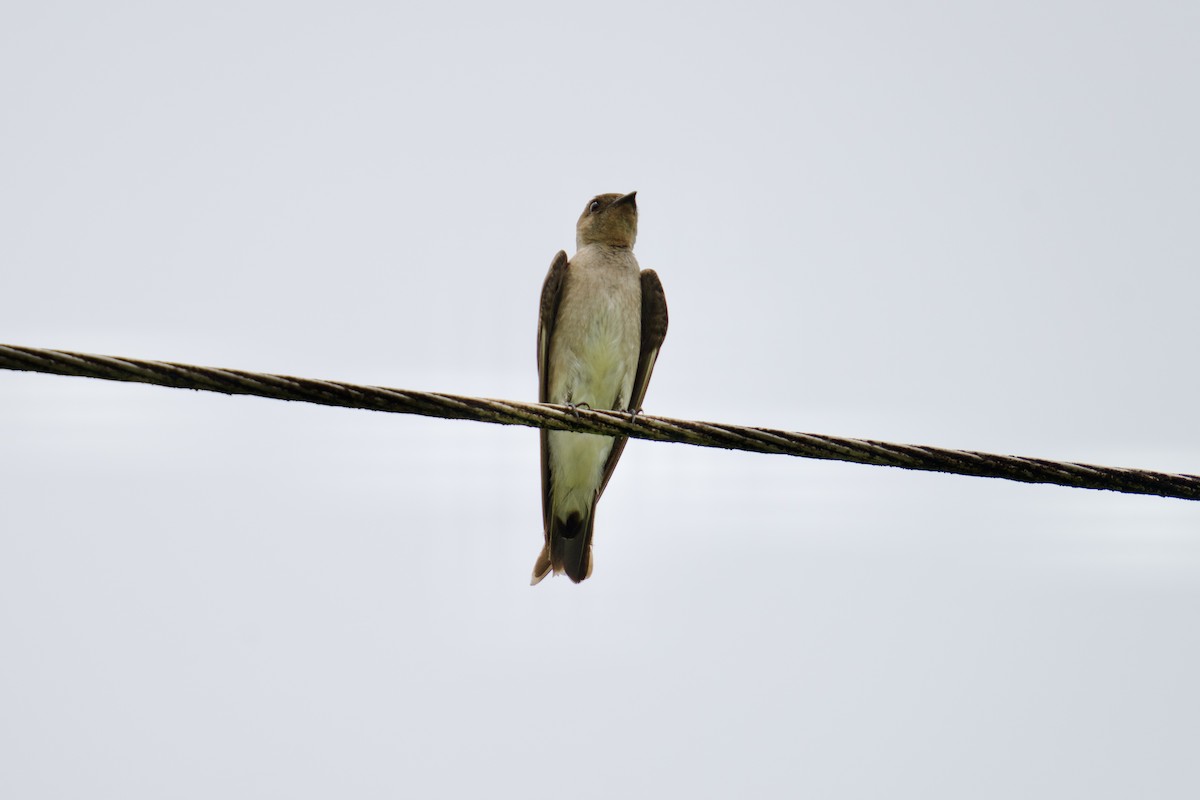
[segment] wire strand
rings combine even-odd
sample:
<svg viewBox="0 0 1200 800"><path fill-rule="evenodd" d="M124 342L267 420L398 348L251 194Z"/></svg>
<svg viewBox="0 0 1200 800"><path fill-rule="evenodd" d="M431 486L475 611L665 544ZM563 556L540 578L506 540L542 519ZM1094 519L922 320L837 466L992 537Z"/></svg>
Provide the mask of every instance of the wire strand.
<svg viewBox="0 0 1200 800"><path fill-rule="evenodd" d="M0 368L129 382L353 408L635 438L708 447L928 471L1194 500L1200 500L1200 476L1094 465L741 426L608 411L433 393L236 370L0 344Z"/></svg>

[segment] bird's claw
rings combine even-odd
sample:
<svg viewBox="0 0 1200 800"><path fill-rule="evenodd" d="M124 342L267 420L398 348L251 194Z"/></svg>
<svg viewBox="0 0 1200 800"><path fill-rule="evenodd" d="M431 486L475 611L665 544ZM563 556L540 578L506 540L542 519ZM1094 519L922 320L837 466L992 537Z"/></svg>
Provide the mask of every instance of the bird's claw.
<svg viewBox="0 0 1200 800"><path fill-rule="evenodd" d="M577 418L579 417L578 410L581 408L592 410L589 404L585 402L582 402L577 404L569 402L565 404L574 416Z"/></svg>

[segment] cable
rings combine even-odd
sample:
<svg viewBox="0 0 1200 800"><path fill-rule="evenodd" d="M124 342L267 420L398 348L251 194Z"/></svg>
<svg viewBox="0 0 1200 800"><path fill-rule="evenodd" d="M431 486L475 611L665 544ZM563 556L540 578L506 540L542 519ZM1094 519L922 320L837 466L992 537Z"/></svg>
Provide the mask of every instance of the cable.
<svg viewBox="0 0 1200 800"><path fill-rule="evenodd" d="M628 413L431 393L199 366L0 344L0 368L140 383L353 408L637 438L702 446L938 472L1186 499L1200 501L1200 476L1111 467L823 435L674 419L640 414L632 418Z"/></svg>

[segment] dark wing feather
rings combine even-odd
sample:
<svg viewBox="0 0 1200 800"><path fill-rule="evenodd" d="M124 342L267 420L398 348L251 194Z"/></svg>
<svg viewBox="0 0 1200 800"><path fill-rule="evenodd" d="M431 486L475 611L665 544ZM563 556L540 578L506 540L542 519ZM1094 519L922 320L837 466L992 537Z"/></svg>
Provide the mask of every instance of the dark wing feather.
<svg viewBox="0 0 1200 800"><path fill-rule="evenodd" d="M568 262L568 258L565 252L560 250L555 256L544 281L540 302L538 339L539 402L548 402L548 377L547 360L554 327L561 298Z"/></svg>
<svg viewBox="0 0 1200 800"><path fill-rule="evenodd" d="M640 354L629 407L629 411L637 411L641 408L654 366L667 332L668 316L664 290L656 272L650 269L641 271L642 309L642 338Z"/></svg>
<svg viewBox="0 0 1200 800"><path fill-rule="evenodd" d="M641 326L641 347L628 407L628 411L640 411L658 354L665 339L668 323L668 314L664 291L655 270L648 269L641 272L641 293L642 303ZM597 495L602 494L626 445L628 437L617 437L605 465L602 480Z"/></svg>
<svg viewBox="0 0 1200 800"><path fill-rule="evenodd" d="M554 257L544 282L540 302L538 336L538 344L539 402L548 402L549 376L548 359L559 307L561 302L569 258L564 251L559 251ZM550 498L548 452L548 432L541 428L541 466L544 528L548 542L549 530Z"/></svg>

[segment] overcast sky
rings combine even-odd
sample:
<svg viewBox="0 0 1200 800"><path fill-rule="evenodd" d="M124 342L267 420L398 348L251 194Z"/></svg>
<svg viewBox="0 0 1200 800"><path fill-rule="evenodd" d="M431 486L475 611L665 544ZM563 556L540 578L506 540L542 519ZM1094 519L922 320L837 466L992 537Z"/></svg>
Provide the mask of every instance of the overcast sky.
<svg viewBox="0 0 1200 800"><path fill-rule="evenodd" d="M575 219L594 193L639 191L639 260L662 276L672 322L645 405L654 414L1162 470L1200 473L1197 352L1200 286L1200 12L1194 2L739 3L721 8L622 2L411 6L403 3L4 3L0 17L0 342L523 400L536 399L535 326L540 285L554 252L573 249ZM598 509L593 579L527 584L542 538L536 431L0 370L0 795L7 798L454 797L1193 798L1200 795L1200 504L1169 500L633 441Z"/></svg>

